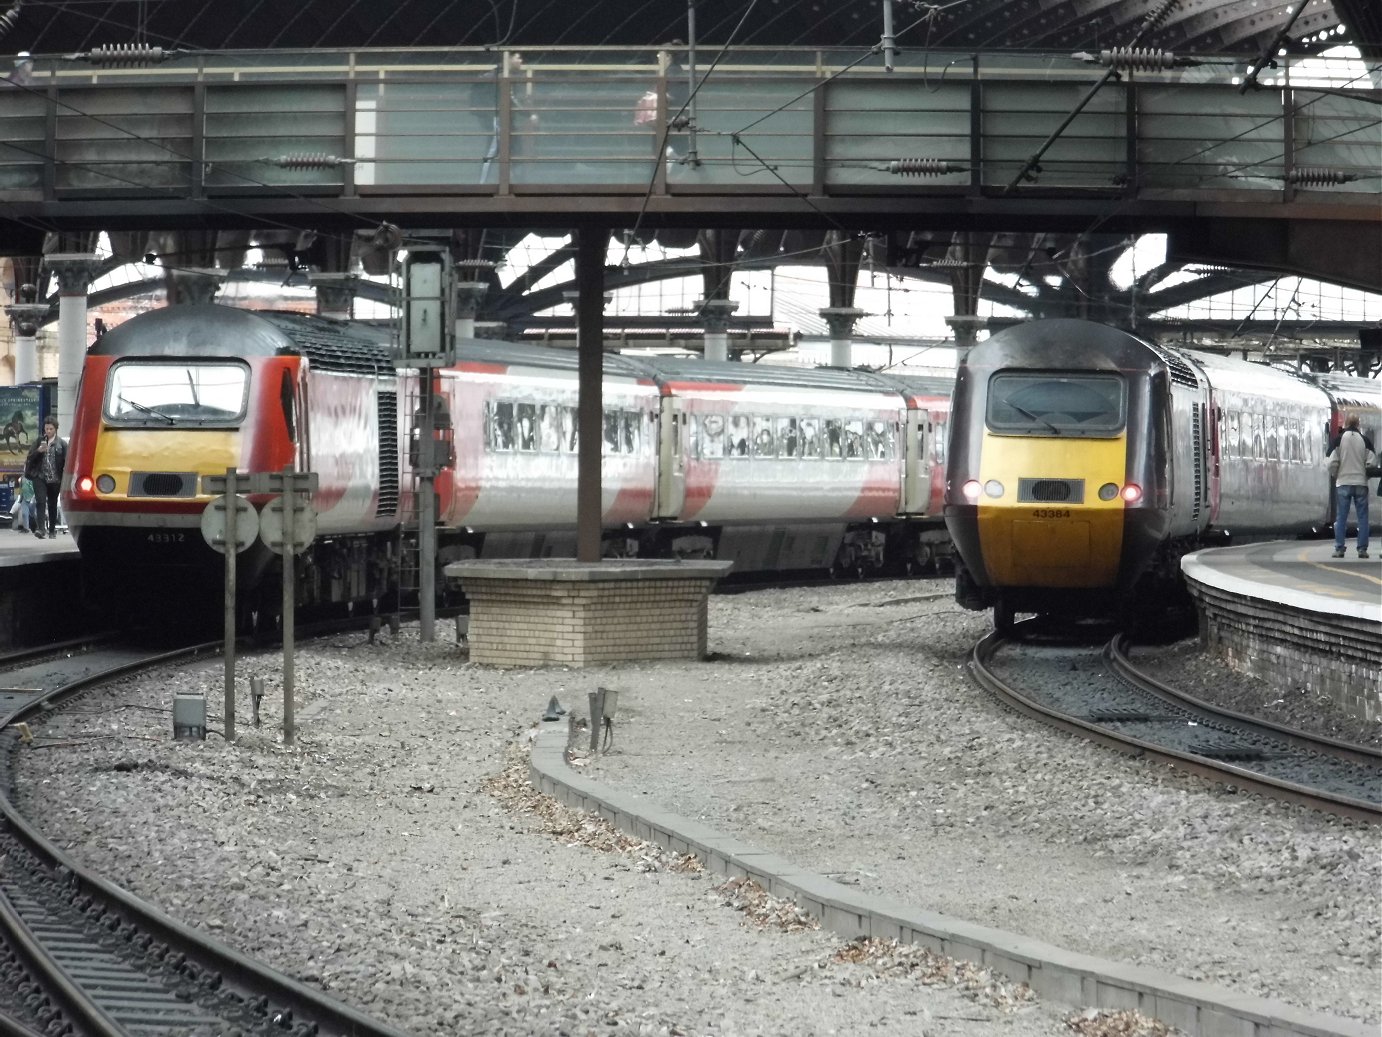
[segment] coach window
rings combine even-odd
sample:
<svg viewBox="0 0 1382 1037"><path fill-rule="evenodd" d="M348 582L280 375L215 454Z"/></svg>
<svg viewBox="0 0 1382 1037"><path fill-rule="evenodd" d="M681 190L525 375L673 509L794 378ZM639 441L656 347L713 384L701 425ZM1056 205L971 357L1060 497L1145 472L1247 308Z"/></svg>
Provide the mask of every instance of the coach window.
<svg viewBox="0 0 1382 1037"><path fill-rule="evenodd" d="M844 426L842 421L838 419L826 419L824 439L825 455L827 459L841 459L844 455Z"/></svg>
<svg viewBox="0 0 1382 1037"><path fill-rule="evenodd" d="M514 408L512 402L500 401L493 404L492 435L491 444L493 449L497 451L509 451L514 449Z"/></svg>
<svg viewBox="0 0 1382 1037"><path fill-rule="evenodd" d="M786 458L795 458L800 456L800 441L799 418L777 418L777 436L779 456Z"/></svg>
<svg viewBox="0 0 1382 1037"><path fill-rule="evenodd" d="M749 446L751 430L749 418L743 414L730 417L726 456L745 457L749 455Z"/></svg>
<svg viewBox="0 0 1382 1037"><path fill-rule="evenodd" d="M802 449L801 456L806 459L819 459L821 455L820 421L816 418L802 418L801 423Z"/></svg>
<svg viewBox="0 0 1382 1037"><path fill-rule="evenodd" d="M560 425L562 408L554 404L543 404L538 406L538 449L544 452L557 452L561 445L561 430Z"/></svg>
<svg viewBox="0 0 1382 1037"><path fill-rule="evenodd" d="M524 452L531 452L537 450L537 410L535 405L530 403L521 403L516 405L516 417L515 428L517 449Z"/></svg>
<svg viewBox="0 0 1382 1037"><path fill-rule="evenodd" d="M604 411L604 445L600 448L603 454L619 454L619 411Z"/></svg>
<svg viewBox="0 0 1382 1037"><path fill-rule="evenodd" d="M562 452L573 453L578 453L578 419L576 407L562 406L559 410L559 448Z"/></svg>
<svg viewBox="0 0 1382 1037"><path fill-rule="evenodd" d="M228 361L207 363L121 361L112 367L104 416L113 424L159 427L164 426L222 427L238 424L244 415L249 381L249 367L241 362Z"/></svg>
<svg viewBox="0 0 1382 1037"><path fill-rule="evenodd" d="M845 456L850 459L864 459L864 422L858 418L845 422Z"/></svg>
<svg viewBox="0 0 1382 1037"><path fill-rule="evenodd" d="M696 420L696 424L699 429L699 450L697 456L707 459L718 459L723 457L725 452L725 419L720 415L700 415Z"/></svg>
<svg viewBox="0 0 1382 1037"><path fill-rule="evenodd" d="M642 417L638 411L622 411L621 416L621 440L622 452L633 456L640 452L641 438L640 422Z"/></svg>
<svg viewBox="0 0 1382 1037"><path fill-rule="evenodd" d="M773 419L768 417L756 416L752 418L752 451L754 457L775 457L777 452L775 438L773 430Z"/></svg>
<svg viewBox="0 0 1382 1037"><path fill-rule="evenodd" d="M865 455L869 460L886 459L889 455L887 444L888 434L886 422L878 421L871 421L866 424L864 437Z"/></svg>

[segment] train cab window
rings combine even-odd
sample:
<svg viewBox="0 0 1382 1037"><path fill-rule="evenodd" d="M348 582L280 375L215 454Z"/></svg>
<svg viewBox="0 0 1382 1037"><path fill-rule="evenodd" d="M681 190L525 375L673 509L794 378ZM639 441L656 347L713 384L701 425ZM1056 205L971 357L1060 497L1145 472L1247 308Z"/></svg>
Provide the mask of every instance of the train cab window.
<svg viewBox="0 0 1382 1037"><path fill-rule="evenodd" d="M116 363L111 370L105 404L105 418L112 424L149 427L222 427L238 425L245 413L250 374L248 365L237 361L205 362L128 360Z"/></svg>
<svg viewBox="0 0 1382 1037"><path fill-rule="evenodd" d="M999 372L989 382L987 424L995 432L1035 435L1111 435L1121 430L1125 421L1125 389L1123 380L1116 375L1031 372Z"/></svg>
<svg viewBox="0 0 1382 1037"><path fill-rule="evenodd" d="M802 418L801 423L801 434L802 438L801 455L804 459L819 459L822 453L821 446L820 419L812 418Z"/></svg>
<svg viewBox="0 0 1382 1037"><path fill-rule="evenodd" d="M777 418L777 439L779 456L786 458L795 458L800 456L801 452L800 421L796 418Z"/></svg>

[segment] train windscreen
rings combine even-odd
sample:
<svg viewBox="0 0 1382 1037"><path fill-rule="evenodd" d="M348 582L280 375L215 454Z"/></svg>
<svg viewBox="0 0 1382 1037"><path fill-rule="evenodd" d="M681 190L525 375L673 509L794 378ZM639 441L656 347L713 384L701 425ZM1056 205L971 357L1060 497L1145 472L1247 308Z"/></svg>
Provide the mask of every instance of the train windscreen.
<svg viewBox="0 0 1382 1037"><path fill-rule="evenodd" d="M1091 373L1024 372L999 372L990 380L986 419L990 430L1006 434L1047 436L1051 435L1108 436L1121 432L1126 420L1126 390L1124 381L1116 375Z"/></svg>
<svg viewBox="0 0 1382 1037"><path fill-rule="evenodd" d="M221 427L237 425L244 417L249 381L249 367L241 362L229 361L204 362L130 360L118 362L111 369L105 403L105 419L113 424L149 427Z"/></svg>

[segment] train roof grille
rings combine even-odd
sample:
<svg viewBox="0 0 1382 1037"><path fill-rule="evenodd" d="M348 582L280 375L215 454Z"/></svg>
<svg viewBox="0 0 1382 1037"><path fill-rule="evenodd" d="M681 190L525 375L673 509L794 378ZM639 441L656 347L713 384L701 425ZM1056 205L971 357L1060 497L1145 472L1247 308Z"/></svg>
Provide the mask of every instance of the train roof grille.
<svg viewBox="0 0 1382 1037"><path fill-rule="evenodd" d="M370 329L360 325L350 325L309 315L283 311L259 311L258 315L281 330L316 369L371 374L382 368L392 369L393 346L387 333L380 329Z"/></svg>
<svg viewBox="0 0 1382 1037"><path fill-rule="evenodd" d="M1178 353L1150 342L1148 346L1165 364L1170 372L1173 383L1192 388L1198 388L1200 383L1190 363Z"/></svg>

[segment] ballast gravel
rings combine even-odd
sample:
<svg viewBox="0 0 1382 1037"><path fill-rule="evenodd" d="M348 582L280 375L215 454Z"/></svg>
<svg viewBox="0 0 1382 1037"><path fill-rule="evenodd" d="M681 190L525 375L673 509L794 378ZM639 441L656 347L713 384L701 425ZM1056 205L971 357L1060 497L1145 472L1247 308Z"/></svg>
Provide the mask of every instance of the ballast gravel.
<svg viewBox="0 0 1382 1037"><path fill-rule="evenodd" d="M396 635L341 634L296 648L297 739L281 743L281 654L241 655L238 741L172 742L173 693L203 691L218 727L223 663L213 658L99 688L45 723L17 760L18 804L67 853L173 915L411 1034L954 1035L1165 1034L1156 1022L1040 1000L1000 976L899 947L843 941L754 887L728 882L536 794L526 782L526 739L552 696L578 715L597 686L620 692L608 752L577 757L584 773L863 890L1092 954L1372 1023L1381 1019L1382 835L1368 827L1264 800L1090 745L1003 710L965 677L963 663L989 617L957 609L945 580L758 591L710 599L708 661L570 669L495 669L471 664L448 621L426 645L408 624ZM1182 643L1134 657L1210 695L1281 711L1280 697ZM250 727L249 677L266 678L261 728ZM1321 723L1366 741L1377 733L1333 716ZM1285 703L1321 714L1320 703Z"/></svg>

